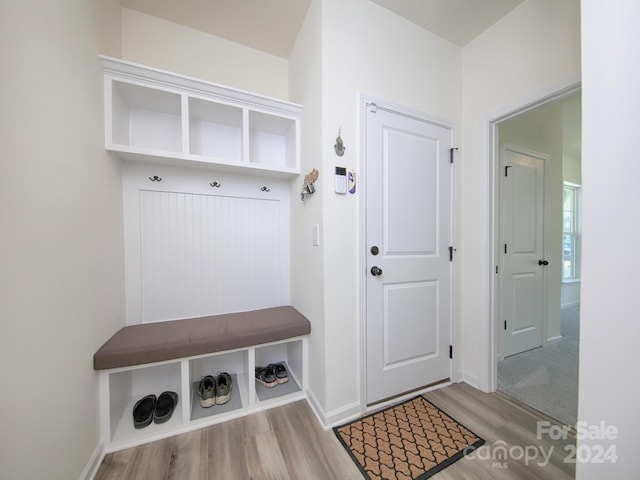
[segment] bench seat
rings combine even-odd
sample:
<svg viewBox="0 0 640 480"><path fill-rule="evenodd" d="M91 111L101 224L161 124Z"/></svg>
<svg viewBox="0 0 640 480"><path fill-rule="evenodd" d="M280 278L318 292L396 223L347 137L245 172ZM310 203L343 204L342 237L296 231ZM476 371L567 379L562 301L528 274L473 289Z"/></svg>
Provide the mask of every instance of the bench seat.
<svg viewBox="0 0 640 480"><path fill-rule="evenodd" d="M100 370L131 366L248 347L309 334L311 328L309 320L291 306L283 306L251 311L127 326L115 333L94 355L94 370Z"/></svg>

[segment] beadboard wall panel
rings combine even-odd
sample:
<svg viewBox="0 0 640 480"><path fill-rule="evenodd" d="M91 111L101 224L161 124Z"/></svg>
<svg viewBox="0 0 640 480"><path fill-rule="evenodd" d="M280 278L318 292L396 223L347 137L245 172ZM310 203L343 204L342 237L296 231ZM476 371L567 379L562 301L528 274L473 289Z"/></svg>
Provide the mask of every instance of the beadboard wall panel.
<svg viewBox="0 0 640 480"><path fill-rule="evenodd" d="M215 173L204 171L189 171L177 168L126 164L124 170L126 267L127 271L127 324L154 322L263 308L288 304L290 284L288 184L283 180ZM211 187L214 178L222 187ZM155 175L162 180L151 181Z"/></svg>

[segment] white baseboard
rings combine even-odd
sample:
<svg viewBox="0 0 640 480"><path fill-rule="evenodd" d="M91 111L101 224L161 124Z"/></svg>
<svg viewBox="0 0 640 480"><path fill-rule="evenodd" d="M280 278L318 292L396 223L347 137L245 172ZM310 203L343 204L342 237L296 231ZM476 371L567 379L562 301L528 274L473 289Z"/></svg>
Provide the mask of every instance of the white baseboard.
<svg viewBox="0 0 640 480"><path fill-rule="evenodd" d="M562 335L557 335L559 336L552 337L547 339L546 344L549 345L556 343L562 340L563 339Z"/></svg>
<svg viewBox="0 0 640 480"><path fill-rule="evenodd" d="M579 306L580 304L580 302L578 300L577 302L573 302L567 303L561 305L561 309L569 308Z"/></svg>
<svg viewBox="0 0 640 480"><path fill-rule="evenodd" d="M466 383L475 388L479 390L482 390L479 385L479 379L477 376L469 374L468 372L460 371L457 376L456 383Z"/></svg>
<svg viewBox="0 0 640 480"><path fill-rule="evenodd" d="M96 475L105 455L104 443L101 440L96 447L87 464L85 468L79 478L79 480L93 480Z"/></svg>
<svg viewBox="0 0 640 480"><path fill-rule="evenodd" d="M355 402L351 404L341 407L330 412L326 412L322 407L316 397L311 390L307 388L306 393L307 400L311 408L323 429L328 430L336 426L361 417L361 406L359 402Z"/></svg>

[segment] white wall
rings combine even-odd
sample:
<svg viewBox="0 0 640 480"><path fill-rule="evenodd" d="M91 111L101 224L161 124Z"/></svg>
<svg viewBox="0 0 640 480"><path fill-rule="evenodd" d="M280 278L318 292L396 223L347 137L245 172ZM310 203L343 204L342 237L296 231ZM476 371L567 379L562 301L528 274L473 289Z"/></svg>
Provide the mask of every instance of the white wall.
<svg viewBox="0 0 640 480"><path fill-rule="evenodd" d="M571 155L565 154L563 158L563 180L574 183L580 185L582 184L581 163L581 159Z"/></svg>
<svg viewBox="0 0 640 480"><path fill-rule="evenodd" d="M331 181L330 173L322 167L322 115L321 14L321 2L317 0L311 3L289 59L290 74L289 83L291 100L303 105L303 115L301 131L301 171L306 174L316 167L321 173L316 183L316 192L303 203L300 199L302 178L295 178L291 184L292 279L292 304L311 321L312 327L309 342L309 396L319 410L325 403L326 374L324 360L326 347L324 316L324 249L322 216L324 195L321 185ZM312 246L312 227L316 224L321 226L319 246Z"/></svg>
<svg viewBox="0 0 640 480"><path fill-rule="evenodd" d="M93 369L93 354L124 322L123 240L120 162L105 152L102 113L102 75L98 59L99 51L117 55L119 47L119 4L117 0L96 2L80 0L0 2L0 57L3 63L0 96L0 163L0 202L2 266L0 270L0 317L3 323L0 338L0 384L2 388L2 407L0 415L0 479L79 479L99 442L98 388L97 374Z"/></svg>
<svg viewBox="0 0 640 480"><path fill-rule="evenodd" d="M592 445L616 446L617 462L600 464L588 463L578 465L576 478L580 480L603 479L628 479L637 477L638 437L640 418L638 411L638 341L640 334L636 297L640 288L640 257L633 247L640 243L640 227L637 222L640 191L637 185L640 172L637 150L637 117L640 106L640 59L637 54L640 32L637 27L640 16L640 2L628 0L597 2L584 0L582 4L583 74L583 138L582 161L583 195L583 261L580 344L580 369L578 419L597 426L602 421L618 428L617 438L610 440L578 440L578 448L592 453Z"/></svg>
<svg viewBox="0 0 640 480"><path fill-rule="evenodd" d="M412 23L367 0L323 0L322 5L322 120L321 141L323 216L325 316L325 343L323 360L327 372L325 412L338 414L346 408L359 408L361 355L360 348L361 321L360 300L360 278L365 273L358 256L363 242L359 232L360 206L363 184L360 180L357 195L338 195L333 192L333 173L336 165L355 170L361 180L362 168L359 147L359 93L364 93L457 122L460 118L461 105L460 94L460 48L418 27ZM344 157L337 157L333 147L340 128L346 149Z"/></svg>
<svg viewBox="0 0 640 480"><path fill-rule="evenodd" d="M272 55L208 34L127 8L122 8L122 55L123 59L253 92L284 99L288 99L288 60Z"/></svg>
<svg viewBox="0 0 640 480"><path fill-rule="evenodd" d="M459 293L461 314L461 378L482 388L488 388L489 354L478 340L488 335L490 300L488 288L494 266L488 263L491 253L489 215L489 154L482 146L487 140L488 132L483 129L488 119L509 107L517 104L556 84L578 74L580 70L579 0L527 0L462 49L462 106L463 113L461 153L460 212L459 224L460 240L458 249L461 268Z"/></svg>

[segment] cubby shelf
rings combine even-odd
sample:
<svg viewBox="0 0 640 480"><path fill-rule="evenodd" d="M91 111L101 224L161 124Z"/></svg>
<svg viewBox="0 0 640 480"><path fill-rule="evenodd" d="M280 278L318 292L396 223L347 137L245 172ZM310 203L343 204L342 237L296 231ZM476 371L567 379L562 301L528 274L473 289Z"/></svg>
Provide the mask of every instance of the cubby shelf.
<svg viewBox="0 0 640 480"><path fill-rule="evenodd" d="M105 147L124 159L131 161L151 161L157 163L232 171L271 176L294 176L300 174L300 119L302 107L296 104L247 92L121 60L102 56L105 82Z"/></svg>
<svg viewBox="0 0 640 480"><path fill-rule="evenodd" d="M186 432L305 398L307 336L241 349L183 358L151 364L146 364L100 371L101 416L103 441L107 453L123 449ZM169 422L162 424L153 423L141 429L134 429L132 413L135 402L149 394L159 395L166 390L178 392L179 402ZM229 403L205 408L201 407L198 394L199 381L203 375L214 375L223 371L230 373L233 379L232 395ZM289 381L268 389L255 380L254 373L255 366L261 366L269 363L284 362L287 367Z"/></svg>

